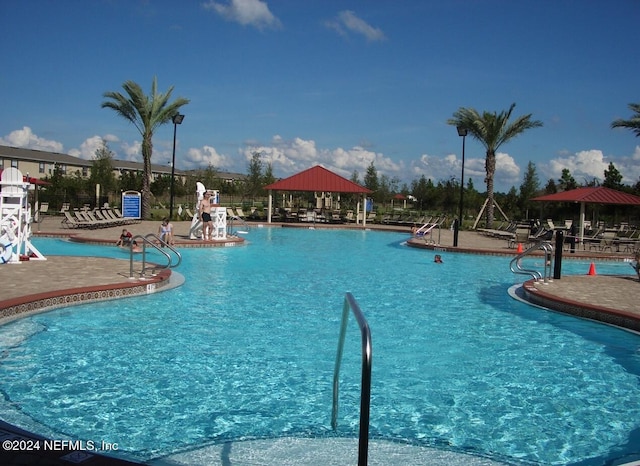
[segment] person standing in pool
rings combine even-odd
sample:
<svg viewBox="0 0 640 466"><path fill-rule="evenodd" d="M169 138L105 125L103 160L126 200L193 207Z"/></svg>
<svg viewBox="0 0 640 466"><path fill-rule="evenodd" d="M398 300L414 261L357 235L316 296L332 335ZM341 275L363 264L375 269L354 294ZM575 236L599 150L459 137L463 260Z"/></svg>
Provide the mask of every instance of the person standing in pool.
<svg viewBox="0 0 640 466"><path fill-rule="evenodd" d="M211 194L208 192L206 192L203 199L200 203L200 216L203 223L203 240L211 240L212 238L213 224L211 216L211 205L210 198Z"/></svg>

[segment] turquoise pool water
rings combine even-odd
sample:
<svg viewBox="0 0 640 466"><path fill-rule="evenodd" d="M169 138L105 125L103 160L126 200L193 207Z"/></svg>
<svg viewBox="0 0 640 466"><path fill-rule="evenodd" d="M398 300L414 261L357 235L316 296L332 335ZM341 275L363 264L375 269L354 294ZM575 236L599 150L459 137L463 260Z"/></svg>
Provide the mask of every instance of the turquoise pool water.
<svg viewBox="0 0 640 466"><path fill-rule="evenodd" d="M374 340L370 437L476 453L518 464L611 464L614 459L640 453L640 336L614 328L531 307L509 298L507 289L524 278L509 272L509 258L442 253L445 264L434 264L433 253L403 246L406 235L386 232L279 229L251 229L246 247L183 250L184 258L179 270L187 282L177 289L147 296L66 308L30 317L0 327L0 418L51 437L116 442L125 457L148 460L200 445L252 438L358 436L360 337L355 322L350 322L343 365L338 433L330 429L332 377L344 292L352 291L368 319ZM127 258L115 248L71 244L63 241L37 239L35 245L45 254L80 254ZM629 264L598 263L598 273L630 274ZM589 262L563 261L564 273L587 273Z"/></svg>

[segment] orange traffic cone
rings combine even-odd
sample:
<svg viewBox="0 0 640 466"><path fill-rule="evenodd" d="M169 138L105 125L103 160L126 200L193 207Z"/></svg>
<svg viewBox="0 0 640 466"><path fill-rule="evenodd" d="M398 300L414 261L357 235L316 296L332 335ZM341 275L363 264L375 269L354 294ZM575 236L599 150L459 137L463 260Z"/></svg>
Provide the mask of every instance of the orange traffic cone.
<svg viewBox="0 0 640 466"><path fill-rule="evenodd" d="M518 253L522 253L523 252L523 248L522 243L518 243L517 250L516 252Z"/></svg>
<svg viewBox="0 0 640 466"><path fill-rule="evenodd" d="M591 276L595 276L596 274L595 264L592 262L591 262L588 273L587 275Z"/></svg>

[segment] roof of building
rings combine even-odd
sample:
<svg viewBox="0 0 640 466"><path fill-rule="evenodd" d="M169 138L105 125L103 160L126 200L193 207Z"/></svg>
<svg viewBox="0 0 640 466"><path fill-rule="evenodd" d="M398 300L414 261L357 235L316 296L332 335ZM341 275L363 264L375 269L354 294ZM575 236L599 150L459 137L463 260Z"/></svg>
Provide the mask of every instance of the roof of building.
<svg viewBox="0 0 640 466"><path fill-rule="evenodd" d="M317 165L313 167L264 187L268 190L285 191L304 191L325 192L348 193L372 193L372 191L330 171L322 166Z"/></svg>
<svg viewBox="0 0 640 466"><path fill-rule="evenodd" d="M575 189L547 195L541 196L531 199L532 201L555 202L576 202L625 205L640 205L640 197L620 191L601 186L596 187L583 187Z"/></svg>

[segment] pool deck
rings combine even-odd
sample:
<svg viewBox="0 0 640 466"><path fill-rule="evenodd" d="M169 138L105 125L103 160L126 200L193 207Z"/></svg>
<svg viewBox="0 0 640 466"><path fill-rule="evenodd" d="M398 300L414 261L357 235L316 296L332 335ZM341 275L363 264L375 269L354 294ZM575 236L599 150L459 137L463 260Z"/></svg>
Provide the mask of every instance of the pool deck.
<svg viewBox="0 0 640 466"><path fill-rule="evenodd" d="M113 299L159 291L170 282L171 270L163 270L145 277L131 276L129 258L123 250L122 259L48 256L46 261L31 260L15 264L0 265L0 281L2 285L0 301L0 323L47 309L99 300ZM546 283L524 282L522 290L525 299L548 308L640 331L640 283L635 275L617 276L589 275L587 268L584 275L563 277ZM442 230L434 234L432 241L411 237L410 227L367 224L366 228L406 232L411 246L442 255L445 263L448 253L466 253L498 255L514 257L517 251L508 247L506 240L489 237L475 231L461 231L459 235L459 248L452 248L452 231ZM34 236L53 237L72 237L74 241L115 246L122 226L89 230L63 228L60 217L49 216L33 227ZM66 448L59 451L35 452L0 450L0 458L3 464L70 464L62 457L74 453L72 448ZM206 242L188 239L190 222L174 222L176 247L252 247L241 237L231 237L223 241ZM578 250L574 253L565 252L563 260L580 259L584 261L631 261L632 252L603 252ZM362 229L360 225L285 224L249 223L250 227L349 228ZM0 436L4 439L32 439L36 437L0 421ZM157 232L160 223L156 221L145 221L140 223L125 226L134 236ZM80 463L90 465L115 464L131 464L124 461L115 461L95 454L75 451L86 456Z"/></svg>

